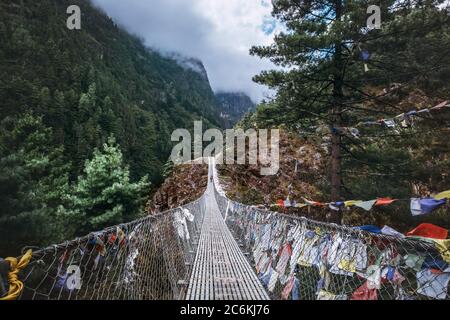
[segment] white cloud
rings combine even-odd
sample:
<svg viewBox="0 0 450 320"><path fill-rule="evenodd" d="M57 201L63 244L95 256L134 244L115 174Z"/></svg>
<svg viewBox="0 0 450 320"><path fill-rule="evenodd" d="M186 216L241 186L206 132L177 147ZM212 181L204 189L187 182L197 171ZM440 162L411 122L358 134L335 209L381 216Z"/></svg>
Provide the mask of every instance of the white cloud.
<svg viewBox="0 0 450 320"><path fill-rule="evenodd" d="M143 38L148 46L164 51L174 51L184 55L200 59L207 69L211 84L215 91L243 91L250 95L254 100L259 101L267 89L252 82L251 78L262 70L274 67L269 61L248 55L252 45L266 45L272 42L273 34L278 28L276 24L272 34L271 2L267 0L117 0L95 0L93 1L118 23Z"/></svg>

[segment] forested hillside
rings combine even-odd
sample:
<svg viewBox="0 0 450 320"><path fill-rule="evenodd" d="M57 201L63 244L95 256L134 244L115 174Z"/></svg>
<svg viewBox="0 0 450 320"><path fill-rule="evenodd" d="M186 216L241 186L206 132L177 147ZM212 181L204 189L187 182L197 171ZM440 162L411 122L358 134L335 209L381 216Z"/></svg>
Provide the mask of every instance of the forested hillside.
<svg viewBox="0 0 450 320"><path fill-rule="evenodd" d="M89 1L38 1L17 0L13 1L1 1L0 20L1 39L0 60L0 117L13 116L25 112L32 112L37 115L43 115L44 123L55 131L52 143L65 145L65 154L73 163L73 174L79 173L85 160L96 146L100 146L111 133L115 135L131 168L133 178L149 174L152 180L159 180L161 164L165 163L170 151L170 134L176 128L191 128L193 119L203 118L212 125L219 125L214 95L206 79L200 74L188 68L181 67L173 60L167 59L143 46L140 40L122 30L107 16L91 6ZM69 30L66 26L66 8L72 4L78 4L82 12L82 30Z"/></svg>
<svg viewBox="0 0 450 320"><path fill-rule="evenodd" d="M123 30L88 1L22 0L1 1L0 6L0 204L2 208L0 216L1 249L16 253L23 245L43 245L93 231L106 226L130 220L143 213L144 196L150 193L149 181L156 186L162 181L162 166L168 159L171 149L170 135L175 128L192 128L194 120L203 119L205 125L220 127L221 123L214 94L205 75L145 47L139 39ZM68 5L80 5L82 16L81 30L69 30L66 25Z"/></svg>

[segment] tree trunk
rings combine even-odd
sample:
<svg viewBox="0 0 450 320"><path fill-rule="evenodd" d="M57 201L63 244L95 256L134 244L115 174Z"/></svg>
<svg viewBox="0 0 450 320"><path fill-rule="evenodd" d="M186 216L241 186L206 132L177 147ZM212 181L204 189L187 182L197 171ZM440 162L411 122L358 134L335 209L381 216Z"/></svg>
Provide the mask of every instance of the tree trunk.
<svg viewBox="0 0 450 320"><path fill-rule="evenodd" d="M333 96L331 112L332 141L331 156L331 200L334 202L340 200L341 184L342 184L341 173L341 137L338 128L340 128L342 124L342 113L343 91L343 68L344 70L342 55L342 40L338 39L335 43L333 81ZM342 0L336 0L335 5L336 21L340 21L342 14ZM339 211L338 222L342 224L342 211Z"/></svg>

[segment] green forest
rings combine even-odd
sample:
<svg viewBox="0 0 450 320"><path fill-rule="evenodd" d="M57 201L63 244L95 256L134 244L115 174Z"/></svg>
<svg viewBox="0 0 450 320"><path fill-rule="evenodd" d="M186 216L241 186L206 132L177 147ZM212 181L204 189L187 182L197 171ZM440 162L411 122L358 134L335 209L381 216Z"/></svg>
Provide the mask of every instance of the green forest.
<svg viewBox="0 0 450 320"><path fill-rule="evenodd" d="M174 61L144 46L140 39L127 33L88 1L10 0L0 2L0 191L0 215L1 253L17 254L24 245L47 245L111 225L131 220L143 214L142 203L144 197L150 194L150 181L155 188L163 181L162 167L168 159L171 149L170 135L175 128L191 128L194 120L202 119L207 126L221 127L215 98L208 81L197 72L181 67ZM83 26L81 30L69 30L66 26L66 8L74 3L82 6Z"/></svg>

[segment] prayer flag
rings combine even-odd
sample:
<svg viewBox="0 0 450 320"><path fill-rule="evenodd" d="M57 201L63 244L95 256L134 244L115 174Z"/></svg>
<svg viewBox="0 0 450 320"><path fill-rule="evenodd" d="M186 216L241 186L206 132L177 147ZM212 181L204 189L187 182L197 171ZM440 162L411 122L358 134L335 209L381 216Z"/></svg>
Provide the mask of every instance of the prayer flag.
<svg viewBox="0 0 450 320"><path fill-rule="evenodd" d="M420 203L422 212L425 214L431 213L433 211L442 206L446 204L446 200L438 200L431 198L427 198L423 199L420 199Z"/></svg>
<svg viewBox="0 0 450 320"><path fill-rule="evenodd" d="M355 206L362 208L367 211L370 211L377 201L378 200L370 200L372 201L367 201L355 203Z"/></svg>
<svg viewBox="0 0 450 320"><path fill-rule="evenodd" d="M417 227L406 234L408 236L416 236L435 239L439 239L442 240L447 239L448 235L448 230L432 224L428 223L425 223L421 224Z"/></svg>
<svg viewBox="0 0 450 320"><path fill-rule="evenodd" d="M350 207L354 206L358 203L362 203L364 201L358 200L351 200L349 201L345 201L344 203L346 207Z"/></svg>
<svg viewBox="0 0 450 320"><path fill-rule="evenodd" d="M378 206L388 205L393 203L393 202L397 201L396 199L386 198L378 198L375 205Z"/></svg>
<svg viewBox="0 0 450 320"><path fill-rule="evenodd" d="M446 101L442 102L441 104L439 104L431 109L431 110L435 110L440 109L447 106L449 102L450 101Z"/></svg>
<svg viewBox="0 0 450 320"><path fill-rule="evenodd" d="M434 199L441 200L446 199L450 199L450 190L446 190L448 191L444 191L440 193L433 197Z"/></svg>

